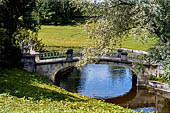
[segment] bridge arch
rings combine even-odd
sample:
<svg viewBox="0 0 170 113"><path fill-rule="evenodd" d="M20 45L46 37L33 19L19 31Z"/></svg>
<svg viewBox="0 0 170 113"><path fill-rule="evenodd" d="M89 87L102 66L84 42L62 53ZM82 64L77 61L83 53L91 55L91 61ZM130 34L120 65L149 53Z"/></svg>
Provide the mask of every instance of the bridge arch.
<svg viewBox="0 0 170 113"><path fill-rule="evenodd" d="M24 69L30 71L31 69L31 72L35 72L39 74L40 74L48 76L54 83L56 80L56 74L61 70L70 66L74 66L75 64L81 57L74 57L72 58L74 59L68 60L65 58L46 59L44 60L36 59L36 56L32 56L30 57L27 56L23 58L24 64ZM151 77L147 75L158 76L159 76L160 72L161 72L159 66L160 65L154 65L148 64L145 62L142 63L146 68L146 69L144 73L143 72L140 72L136 74L137 76L137 80L134 79L136 79L134 75L133 81L136 81L136 84L147 84L147 80L146 75L147 76L149 77ZM132 68L133 70L132 64L135 63L142 64L138 61L136 60L122 60L121 58L109 57L99 57L99 63L112 64L119 65L124 67L128 67L129 69L133 71ZM31 66L28 64L32 63L32 65ZM140 76L145 74L146 76ZM139 76L137 75L141 75Z"/></svg>
<svg viewBox="0 0 170 113"><path fill-rule="evenodd" d="M65 66L56 71L53 76L54 76L53 79L54 77L54 82L55 84L59 84L59 81L63 78L67 77L73 70L75 68L77 68L73 65L75 64L71 65ZM137 76L133 71L132 69L131 71L131 67L132 65L120 63L121 64L117 63L103 61L101 62L96 63L99 64L108 64L113 66L117 66L127 68L132 72L132 86L134 87L135 86L136 87L138 82L137 77Z"/></svg>
<svg viewBox="0 0 170 113"><path fill-rule="evenodd" d="M58 85L59 85L59 81L63 78L67 77L73 70L75 67L73 66L68 66L66 67L65 67L61 69L54 73L54 83Z"/></svg>

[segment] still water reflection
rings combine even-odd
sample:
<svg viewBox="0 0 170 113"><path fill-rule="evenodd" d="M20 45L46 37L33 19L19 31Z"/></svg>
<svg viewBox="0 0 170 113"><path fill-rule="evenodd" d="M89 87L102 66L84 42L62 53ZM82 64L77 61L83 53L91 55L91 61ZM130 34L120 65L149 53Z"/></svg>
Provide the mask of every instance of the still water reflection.
<svg viewBox="0 0 170 113"><path fill-rule="evenodd" d="M66 78L61 80L59 86L64 88L69 91L91 97L99 99L105 99L106 102L117 104L124 107L128 107L137 111L139 110L143 110L146 112L154 112L154 111L162 113L169 113L170 109L170 100L161 97L149 92L146 88L138 87L132 87L132 73L129 69L121 67L115 67L110 65L104 64L89 64L88 66L84 67L83 67L81 71L75 70Z"/></svg>

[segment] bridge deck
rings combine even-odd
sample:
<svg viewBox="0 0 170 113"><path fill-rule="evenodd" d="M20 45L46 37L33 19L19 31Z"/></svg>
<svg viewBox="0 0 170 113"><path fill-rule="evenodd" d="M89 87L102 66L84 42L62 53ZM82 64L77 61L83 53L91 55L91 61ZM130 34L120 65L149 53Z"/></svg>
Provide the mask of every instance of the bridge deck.
<svg viewBox="0 0 170 113"><path fill-rule="evenodd" d="M80 57L73 57L73 59L71 60L66 60L66 58L56 58L52 59L38 60L37 59L36 64L50 64L64 62L76 62L80 59L82 58ZM137 63L141 64L141 61L139 60L128 60L130 59L123 61L125 60L121 60L121 58L109 57L99 57L99 61L112 62L121 63L128 64ZM158 65L156 64L149 64L145 61L142 61L142 64L146 66L151 66L149 65L156 66Z"/></svg>

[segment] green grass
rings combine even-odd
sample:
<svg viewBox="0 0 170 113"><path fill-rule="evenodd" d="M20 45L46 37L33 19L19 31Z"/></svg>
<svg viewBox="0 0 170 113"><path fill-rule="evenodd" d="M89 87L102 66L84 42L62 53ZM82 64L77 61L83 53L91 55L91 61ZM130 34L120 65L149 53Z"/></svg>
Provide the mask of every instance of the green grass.
<svg viewBox="0 0 170 113"><path fill-rule="evenodd" d="M66 47L81 47L88 46L93 43L89 40L87 40L87 36L88 37L83 31L83 27L81 26L73 26L69 25L63 26L55 26L45 25L47 26L42 26L42 28L39 34L39 39L42 39L43 43L44 43L48 46Z"/></svg>
<svg viewBox="0 0 170 113"><path fill-rule="evenodd" d="M4 70L0 69L0 113L19 113L24 112L31 113L29 112L40 113L50 113L67 112L75 113L73 112L82 113L93 113L91 112L102 113L100 112L107 113L111 112L114 113L128 113L135 112L129 109L126 109L116 105L107 103L84 96L74 93L69 92L61 88L54 85L53 84L47 77L33 73L30 73L22 70L14 69L7 70L7 69Z"/></svg>
<svg viewBox="0 0 170 113"><path fill-rule="evenodd" d="M58 48L71 48L69 47L76 48L83 47L92 45L92 43L93 41L89 39L88 38L87 34L83 32L83 26L74 26L68 25L62 26L44 25L43 24L41 31L39 33L39 39L42 39L43 43L44 43L48 46L52 46L47 48L49 49L47 50L52 50ZM154 38L152 39L147 40L147 43L143 44L135 39L133 38L129 38L126 40L122 41L122 46L120 47L125 48L141 50L146 50L150 48L156 41Z"/></svg>
<svg viewBox="0 0 170 113"><path fill-rule="evenodd" d="M168 79L167 81L166 77L163 76L159 77L151 76L150 80L158 81L164 83L168 83Z"/></svg>
<svg viewBox="0 0 170 113"><path fill-rule="evenodd" d="M152 45L156 43L157 39L156 38L152 38L148 39L143 43L141 40L137 40L133 38L129 38L123 41L122 42L122 47L125 48L131 49L142 50L147 51Z"/></svg>

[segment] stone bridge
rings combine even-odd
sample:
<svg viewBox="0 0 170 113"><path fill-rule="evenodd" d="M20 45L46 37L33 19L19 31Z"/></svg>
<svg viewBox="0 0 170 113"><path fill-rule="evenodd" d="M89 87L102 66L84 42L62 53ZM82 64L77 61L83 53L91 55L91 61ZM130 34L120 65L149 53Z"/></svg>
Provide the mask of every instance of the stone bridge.
<svg viewBox="0 0 170 113"><path fill-rule="evenodd" d="M60 77L63 77L61 76L72 71L76 62L79 61L80 57L73 57L73 59L72 60L68 60L65 58L57 58L40 60L38 55L33 54L35 55L26 54L28 55L23 55L23 57L22 61L24 69L31 72L36 72L36 73L48 76L55 84ZM142 62L142 64L145 67L144 70L139 70L139 72L135 73L132 78L133 79L132 81L137 85L146 84L148 79L151 76L159 76L160 72L159 66L155 64L150 65L145 62ZM99 62L97 63L101 63L110 64L116 66L121 66L129 68L134 72L134 71L136 67L133 66L133 63L136 63L141 64L141 63L137 60L122 60L122 58L108 57L99 57Z"/></svg>

